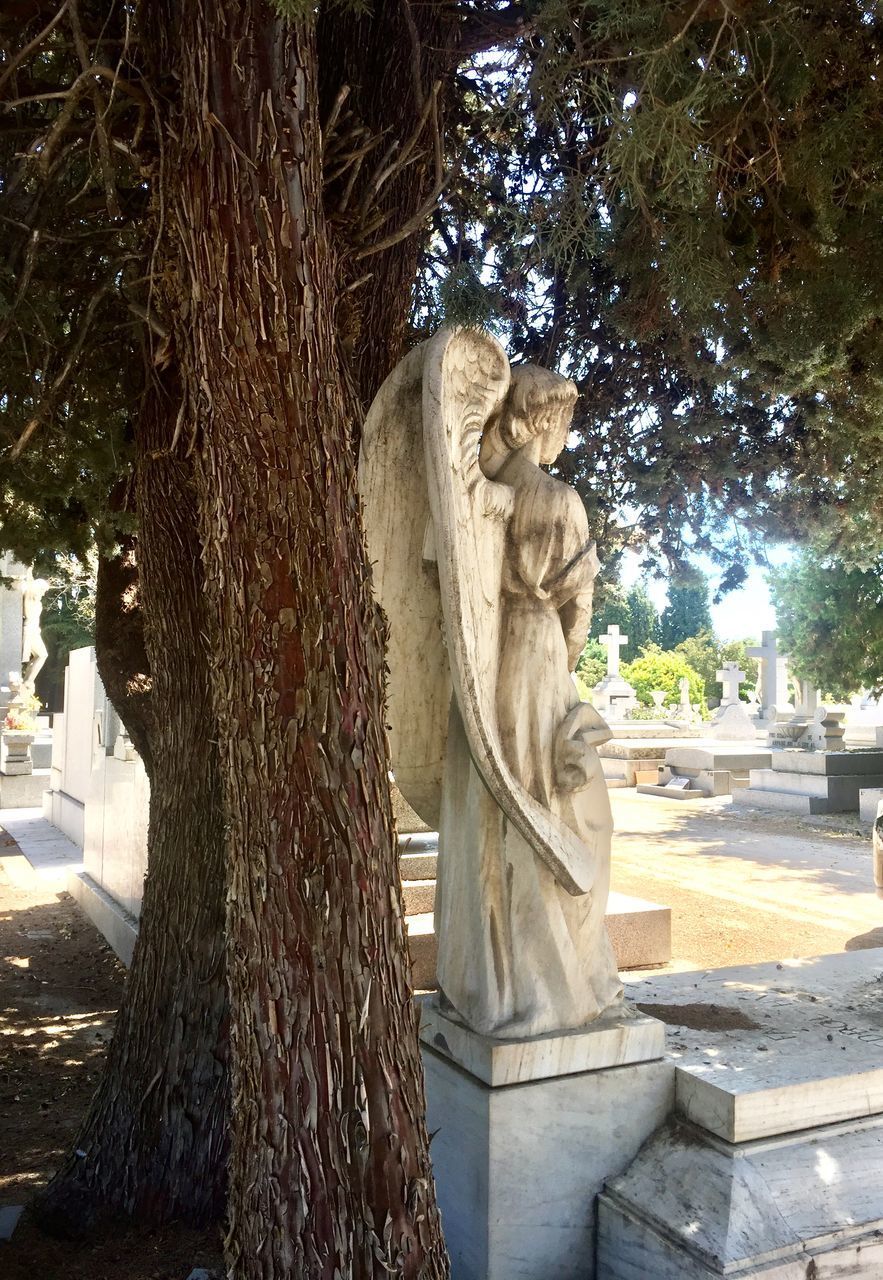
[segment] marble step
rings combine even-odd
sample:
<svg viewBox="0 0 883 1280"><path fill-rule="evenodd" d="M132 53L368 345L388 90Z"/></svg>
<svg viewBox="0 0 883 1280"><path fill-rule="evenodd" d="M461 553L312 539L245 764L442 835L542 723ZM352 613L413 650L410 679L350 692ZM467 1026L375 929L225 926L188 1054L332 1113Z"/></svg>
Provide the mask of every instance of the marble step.
<svg viewBox="0 0 883 1280"><path fill-rule="evenodd" d="M750 786L733 791L733 807L752 807L794 813L804 816L826 814L836 812L847 812L858 809L858 799L851 805L838 805L825 798L810 796L798 793Z"/></svg>
<svg viewBox="0 0 883 1280"><path fill-rule="evenodd" d="M883 1068L879 1044L852 1043L834 1046L822 1039L816 1047L803 1043L793 1057L782 1057L768 1051L760 1054L749 1046L708 1061L678 1066L675 1073L676 1109L693 1123L728 1142L737 1143L778 1136L824 1125L864 1119L883 1113Z"/></svg>
<svg viewBox="0 0 883 1280"><path fill-rule="evenodd" d="M403 880L402 884L405 912L406 916L428 913L432 913L434 909L436 886L435 877L431 878Z"/></svg>
<svg viewBox="0 0 883 1280"><path fill-rule="evenodd" d="M401 878L403 882L428 880L436 878L437 862L437 852L422 852L420 853L402 853L399 858Z"/></svg>
<svg viewBox="0 0 883 1280"><path fill-rule="evenodd" d="M652 968L668 963L671 958L671 908L622 894L610 893L606 918L611 943L620 970ZM407 911L409 885L405 883L406 923L415 990L435 990L436 976L437 945L432 912L411 913Z"/></svg>

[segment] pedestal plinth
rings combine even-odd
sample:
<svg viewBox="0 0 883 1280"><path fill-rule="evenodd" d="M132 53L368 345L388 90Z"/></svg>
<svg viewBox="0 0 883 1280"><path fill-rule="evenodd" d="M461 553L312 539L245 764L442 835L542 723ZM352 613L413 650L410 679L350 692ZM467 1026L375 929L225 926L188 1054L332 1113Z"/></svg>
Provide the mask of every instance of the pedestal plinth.
<svg viewBox="0 0 883 1280"><path fill-rule="evenodd" d="M605 1179L625 1170L644 1141L659 1127L674 1104L674 1067L664 1059L664 1024L622 1004L582 1030L515 1041L494 1040L475 1034L439 1010L436 996L422 1001L421 1031L432 1158L454 1280L593 1280L597 1197Z"/></svg>

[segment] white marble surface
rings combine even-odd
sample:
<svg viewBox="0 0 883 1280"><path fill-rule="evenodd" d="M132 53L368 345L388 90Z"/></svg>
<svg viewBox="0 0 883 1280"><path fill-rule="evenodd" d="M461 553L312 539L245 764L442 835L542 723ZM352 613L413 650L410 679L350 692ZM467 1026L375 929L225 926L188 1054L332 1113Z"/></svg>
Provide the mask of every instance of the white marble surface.
<svg viewBox="0 0 883 1280"><path fill-rule="evenodd" d="M828 1042L813 1048L802 1046L792 1057L734 1050L724 1058L676 1068L677 1111L704 1129L733 1143L798 1131L818 1125L865 1118L883 1111L883 1053L879 1044L859 1044L835 1053Z"/></svg>
<svg viewBox="0 0 883 1280"><path fill-rule="evenodd" d="M709 729L710 738L728 741L738 741L753 742L756 738L756 727L747 709L747 704L738 701L721 707L715 716Z"/></svg>
<svg viewBox="0 0 883 1280"><path fill-rule="evenodd" d="M819 1124L869 1116L883 1109L883 949L868 949L813 959L680 974L663 974L626 982L627 997L649 1011L658 1005L668 1025L667 1056L678 1068L678 1105L694 1122L733 1142L789 1132Z"/></svg>
<svg viewBox="0 0 883 1280"><path fill-rule="evenodd" d="M435 995L421 999L421 1039L423 1043L485 1083L495 1087L592 1071L660 1058L665 1050L665 1026L658 1020L638 1013L626 1005L610 1009L584 1029L553 1035L543 1035L519 1041L496 1040L479 1035L441 1012Z"/></svg>
<svg viewBox="0 0 883 1280"><path fill-rule="evenodd" d="M25 808L3 810L0 814L0 826L14 839L35 872L43 879L65 884L69 873L81 871L83 867L82 850L45 819L39 809Z"/></svg>
<svg viewBox="0 0 883 1280"><path fill-rule="evenodd" d="M883 1119L857 1127L838 1126L802 1133L790 1139L733 1146L699 1138L696 1130L672 1121L653 1137L624 1175L610 1179L599 1205L598 1280L693 1280L728 1275L781 1280L832 1280L836 1277L878 1280L883 1272Z"/></svg>
<svg viewBox="0 0 883 1280"><path fill-rule="evenodd" d="M867 787L859 790L859 811L861 820L867 822L873 822L877 815L878 807L883 797L883 788Z"/></svg>
<svg viewBox="0 0 883 1280"><path fill-rule="evenodd" d="M595 1198L605 1179L623 1171L672 1107L673 1071L667 1062L657 1061L501 1088L490 1088L424 1045L428 1127L433 1134L432 1158L453 1280L594 1280Z"/></svg>
<svg viewBox="0 0 883 1280"><path fill-rule="evenodd" d="M774 771L832 776L843 775L874 774L883 772L883 751L871 748L840 751L820 751L812 752L785 748L773 751L771 755L771 766Z"/></svg>

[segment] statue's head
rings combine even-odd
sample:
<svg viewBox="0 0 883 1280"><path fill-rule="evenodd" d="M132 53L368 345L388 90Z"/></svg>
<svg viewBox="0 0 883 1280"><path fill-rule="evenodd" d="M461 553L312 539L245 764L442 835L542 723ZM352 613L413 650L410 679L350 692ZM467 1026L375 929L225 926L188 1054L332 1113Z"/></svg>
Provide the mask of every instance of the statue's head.
<svg viewBox="0 0 883 1280"><path fill-rule="evenodd" d="M540 463L547 464L554 462L564 447L570 427L577 391L573 382L559 374L532 364L512 367L510 388L499 420L499 434L503 443L512 449L520 449L531 440L541 436Z"/></svg>

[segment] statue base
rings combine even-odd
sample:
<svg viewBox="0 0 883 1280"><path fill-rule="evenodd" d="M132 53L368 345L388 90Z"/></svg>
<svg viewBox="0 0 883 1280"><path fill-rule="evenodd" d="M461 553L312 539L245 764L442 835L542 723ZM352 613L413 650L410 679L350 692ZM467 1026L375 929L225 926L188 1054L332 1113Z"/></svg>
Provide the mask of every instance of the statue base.
<svg viewBox="0 0 883 1280"><path fill-rule="evenodd" d="M596 1225L595 1201L606 1179L626 1170L638 1150L669 1114L674 1102L674 1066L664 1058L664 1024L621 1003L584 1029L514 1041L495 1040L473 1032L441 1011L435 995L421 1001L421 1032L432 1159L453 1280L593 1280Z"/></svg>

